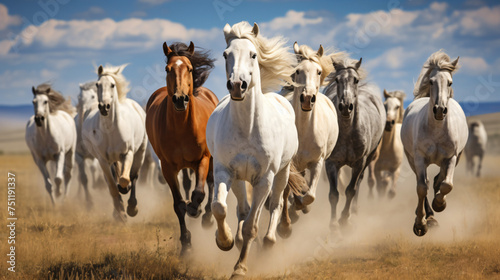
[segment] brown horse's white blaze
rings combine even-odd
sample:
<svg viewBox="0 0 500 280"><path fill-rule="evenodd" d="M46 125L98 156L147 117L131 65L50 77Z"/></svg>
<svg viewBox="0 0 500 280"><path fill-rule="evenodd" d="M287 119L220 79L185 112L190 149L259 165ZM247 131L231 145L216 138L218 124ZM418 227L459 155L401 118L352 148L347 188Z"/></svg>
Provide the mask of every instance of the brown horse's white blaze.
<svg viewBox="0 0 500 280"><path fill-rule="evenodd" d="M217 97L209 90L201 86L208 76L208 72L213 66L213 60L209 58L207 54L193 50L195 45L191 42L189 46L179 43L169 46L164 42L163 49L167 58L166 73L166 86L159 89L152 94L147 105L146 130L153 148L161 162L162 173L170 188L174 199L174 209L179 221L181 233L182 254L186 253L191 247L191 234L185 224L185 214L197 218L201 213L200 207L205 195L204 185L206 181L209 189L208 201L202 221L204 228L213 224L210 206L213 194L213 181L211 155L207 147L205 137L206 124L210 115L218 102ZM178 172L186 168L194 169L196 176L196 184L191 196L191 200L182 197L180 185L177 178Z"/></svg>

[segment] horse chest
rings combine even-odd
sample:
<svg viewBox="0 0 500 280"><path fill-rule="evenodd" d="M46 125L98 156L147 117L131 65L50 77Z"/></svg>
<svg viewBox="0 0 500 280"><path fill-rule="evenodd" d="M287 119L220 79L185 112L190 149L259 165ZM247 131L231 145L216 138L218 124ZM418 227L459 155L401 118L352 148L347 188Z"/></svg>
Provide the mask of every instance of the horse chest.
<svg viewBox="0 0 500 280"><path fill-rule="evenodd" d="M339 134L339 138L330 158L334 161L349 165L353 164L359 160L363 156L365 152L365 145L362 141L350 134L344 134L343 136L341 131Z"/></svg>

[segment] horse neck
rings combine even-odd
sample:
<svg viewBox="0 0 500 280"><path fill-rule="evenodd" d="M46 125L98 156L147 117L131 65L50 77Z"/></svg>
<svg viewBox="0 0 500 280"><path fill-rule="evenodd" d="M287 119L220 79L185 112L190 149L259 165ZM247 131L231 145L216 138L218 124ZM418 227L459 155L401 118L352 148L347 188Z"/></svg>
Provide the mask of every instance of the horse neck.
<svg viewBox="0 0 500 280"><path fill-rule="evenodd" d="M119 114L119 106L121 106L117 96L115 94L114 97L112 105L109 112L108 116L104 117L105 116L100 115L100 126L108 129L112 127L116 127L118 128L121 123L120 121Z"/></svg>
<svg viewBox="0 0 500 280"><path fill-rule="evenodd" d="M243 100L239 101L230 100L229 105L231 118L237 123L241 131L247 135L250 135L255 127L257 122L262 122L266 120L258 117L266 110L262 107L266 97L263 94L260 88L260 83L250 89Z"/></svg>
<svg viewBox="0 0 500 280"><path fill-rule="evenodd" d="M433 111L433 105L432 98L429 97L428 108L427 119L427 123L430 128L442 129L445 125L447 121L447 117L446 116L443 120L439 121L435 119Z"/></svg>
<svg viewBox="0 0 500 280"><path fill-rule="evenodd" d="M384 128L382 143L382 148L387 146L391 146L395 140L397 135L396 134L396 127L398 124L397 122L390 131L386 131Z"/></svg>
<svg viewBox="0 0 500 280"><path fill-rule="evenodd" d="M45 136L51 135L51 129L52 125L51 123L52 119L50 111L49 112L45 118L45 121L44 121L42 126L40 127L36 126L37 130L36 130L40 135Z"/></svg>

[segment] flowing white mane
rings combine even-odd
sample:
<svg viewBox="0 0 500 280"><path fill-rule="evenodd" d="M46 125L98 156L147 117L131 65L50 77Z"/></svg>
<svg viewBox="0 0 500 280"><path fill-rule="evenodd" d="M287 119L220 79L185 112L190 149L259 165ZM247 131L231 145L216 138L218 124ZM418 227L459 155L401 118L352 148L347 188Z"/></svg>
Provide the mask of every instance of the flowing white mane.
<svg viewBox="0 0 500 280"><path fill-rule="evenodd" d="M326 80L327 76L335 70L331 60L342 60L347 55L343 52L335 52L327 50L321 57L318 56L318 52L314 50L310 47L306 45L301 45L299 48L299 52L297 56L299 63L304 60L308 60L317 63L322 68L322 72L320 80L320 85L324 86L328 84Z"/></svg>
<svg viewBox="0 0 500 280"><path fill-rule="evenodd" d="M119 101L121 102L125 100L130 89L129 88L129 81L123 76L122 72L124 68L128 65L128 63L119 66L115 66L107 65L103 68L103 70L101 74L97 71L100 79L103 76L109 76L113 78L115 80L118 96Z"/></svg>
<svg viewBox="0 0 500 280"><path fill-rule="evenodd" d="M450 60L449 56L441 50L439 50L431 55L427 60L423 66L420 74L414 87L414 100L423 97L428 97L430 94L430 83L429 76L433 70L443 71L449 71L451 75L460 67L456 64L453 64ZM453 96L453 90L454 89L450 88L451 92L451 96Z"/></svg>
<svg viewBox="0 0 500 280"><path fill-rule="evenodd" d="M252 26L247 22L241 22L232 26L230 32L224 32L227 45L234 39L247 39L257 48L257 54L260 70L262 92L276 91L282 86L290 84L293 84L291 76L294 72L294 67L296 64L296 60L293 54L289 52L289 48L285 46L286 40L279 36L268 39L259 34L255 35L252 30Z"/></svg>

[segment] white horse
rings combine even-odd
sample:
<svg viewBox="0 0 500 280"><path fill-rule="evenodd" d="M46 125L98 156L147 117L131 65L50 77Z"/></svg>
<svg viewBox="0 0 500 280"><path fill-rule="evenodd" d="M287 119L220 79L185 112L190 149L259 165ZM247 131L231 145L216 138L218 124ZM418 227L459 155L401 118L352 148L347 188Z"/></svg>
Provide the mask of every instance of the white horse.
<svg viewBox="0 0 500 280"><path fill-rule="evenodd" d="M299 46L295 41L293 48L299 62L292 77L295 83L291 103L295 113L295 124L297 128L299 143L298 151L293 160L294 164L299 172L309 171L308 185L309 189L303 197L295 200L295 209L299 210L315 201L317 184L324 164L324 160L329 157L335 146L339 133L336 110L331 100L323 94L319 94L319 88L325 84L325 79L334 69L331 60L344 55L343 53L324 54L324 50L321 44L317 52L305 45ZM285 200L284 210L278 232L282 236L287 236L290 232L289 222L287 210L287 201ZM289 194L285 192L285 199Z"/></svg>
<svg viewBox="0 0 500 280"><path fill-rule="evenodd" d="M298 148L298 139L293 109L290 103L282 96L272 92L264 92L287 81L291 83L294 57L284 46L284 42L278 37L270 39L260 36L258 24L252 26L246 22L239 22L232 27L226 24L224 31L227 47L223 54L226 64L227 87L230 93L222 99L208 121L207 128L207 144L213 157L214 167L215 192L212 207L213 214L217 221L216 244L223 250L230 250L234 243L232 233L225 219L227 212L226 200L229 189L232 188L238 202L237 213L239 222L236 237L236 244L241 250L240 256L233 273L233 277L245 275L247 270L247 258L252 242L257 236L259 218L266 199L270 194L270 219L268 231L264 239L264 245L270 246L276 242L276 230L283 205L283 192L289 180L291 162ZM254 187L250 207L247 200L245 180ZM290 179L300 178L297 172Z"/></svg>
<svg viewBox="0 0 500 280"><path fill-rule="evenodd" d="M480 177L480 173L481 171L483 158L486 150L487 140L487 134L484 126L481 121L474 121L469 124L469 135L467 143L464 151L465 153L467 164L467 170L470 174L474 174L474 158L478 157L476 177Z"/></svg>
<svg viewBox="0 0 500 280"><path fill-rule="evenodd" d="M427 198L428 185L427 168L431 163L440 166L440 172L434 179L434 199L431 207L437 212L443 211L446 206L446 195L453 189L453 178L455 167L466 144L468 136L468 129L465 115L459 104L453 99L452 80L452 73L457 70L458 58L451 62L448 55L441 51L437 51L430 56L423 67L414 89L414 100L405 111L401 132L401 136L407 158L412 169L416 175L418 200L416 215L413 231L418 236L424 236L428 229L428 224L431 226L436 224L432 210L429 206Z"/></svg>
<svg viewBox="0 0 500 280"><path fill-rule="evenodd" d="M58 92L52 89L51 84L41 84L36 89L32 86L32 91L34 95L33 103L34 107L34 114L27 123L25 138L34 160L44 177L45 183L45 187L51 198L53 205L55 204L55 198L61 196L61 186L64 181L65 191L65 196L68 194L72 168L74 163L76 140L77 136L73 116L75 112L70 100L65 100L63 96ZM54 161L56 169L54 181L55 183L55 197L52 188L53 184L47 166L48 161Z"/></svg>
<svg viewBox="0 0 500 280"><path fill-rule="evenodd" d="M401 165L404 157L403 146L400 135L404 112L404 100L406 96L404 92L400 91L396 91L388 92L384 89L384 97L386 98L384 105L386 112L386 121L384 133L377 149L377 153L376 158L368 165L369 171L368 183L369 187L369 197L373 198L373 188L376 182L379 199L385 196L388 186L389 190L387 193L389 198L393 198L396 193L396 182L399 177Z"/></svg>
<svg viewBox="0 0 500 280"><path fill-rule="evenodd" d="M80 85L80 92L78 96L77 113L75 119L77 134L77 140L75 156L76 161L79 172L79 183L82 187L85 193L85 197L88 209L92 207L92 201L89 190L89 174L92 178L91 182L95 185L100 175L102 175L99 169L99 163L84 145L82 137L82 126L85 119L92 110L96 108L98 104L97 99L97 89L95 81L91 81Z"/></svg>
<svg viewBox="0 0 500 280"><path fill-rule="evenodd" d="M128 90L128 83L122 73L126 65L115 67L101 67L97 68L99 79L97 83L98 95L98 108L91 111L83 124L83 140L90 153L98 160L101 167L114 203L114 216L117 220L126 221L124 207L120 192L125 194L131 191L127 209L128 215L134 217L137 213L137 201L135 195L135 186L139 171L143 163L147 146L147 138L145 130L145 112L138 103L126 97ZM113 169L118 179L118 186L113 173Z"/></svg>

